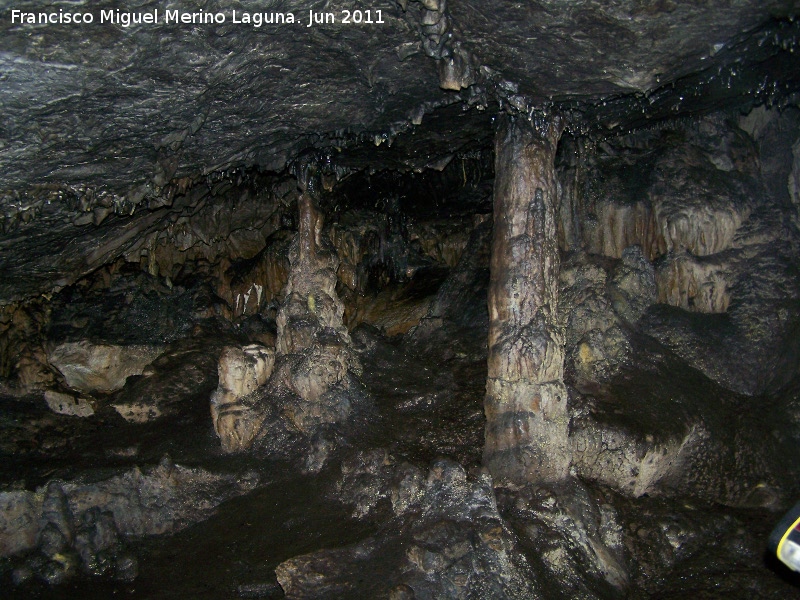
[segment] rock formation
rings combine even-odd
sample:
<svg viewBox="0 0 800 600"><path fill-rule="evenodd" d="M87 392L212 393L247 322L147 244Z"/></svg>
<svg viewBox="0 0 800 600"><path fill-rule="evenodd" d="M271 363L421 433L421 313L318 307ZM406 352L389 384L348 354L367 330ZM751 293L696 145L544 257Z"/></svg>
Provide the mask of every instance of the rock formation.
<svg viewBox="0 0 800 600"><path fill-rule="evenodd" d="M0 524L0 556L7 557L34 550L25 560L17 560L13 576L20 584L34 576L52 584L59 583L81 571L93 576L109 576L128 581L136 578L136 560L126 553L123 540L178 531L192 523L206 519L216 506L224 500L247 492L257 484L257 476L251 472L240 477L222 476L199 469L192 469L173 464L166 457L159 466L145 473L136 469L106 480L84 484L53 481L34 492L22 491L0 493L0 505L3 509ZM202 490L206 497L205 503L197 503L196 496Z"/></svg>
<svg viewBox="0 0 800 600"><path fill-rule="evenodd" d="M364 510L366 485L373 483L389 494L394 518L391 527L373 537L348 547L320 551L288 560L277 567L276 576L287 598L306 598L363 593L379 597L404 598L430 597L449 598L513 597L540 598L540 592L529 578L531 566L515 550L516 540L498 513L490 478L486 473L466 473L459 464L440 459L425 473L410 465L395 464L378 454L379 463L375 465L373 455L363 457L359 462L370 466L360 473L346 473L344 478L353 478L339 497L340 501L359 502L359 510ZM355 586L355 574L370 565L370 558L376 551L389 559L367 586Z"/></svg>
<svg viewBox="0 0 800 600"><path fill-rule="evenodd" d="M497 481L513 483L559 480L567 474L570 459L567 441L568 419L566 409L567 396L563 381L564 356L563 337L557 321L559 258L556 234L556 207L555 154L563 126L558 116L532 123L521 117L511 117L504 122L497 134L494 203L494 225L489 292L489 356L485 407L487 423L484 461Z"/></svg>
<svg viewBox="0 0 800 600"><path fill-rule="evenodd" d="M310 440L328 427L346 422L352 411L351 402L360 370L359 360L352 350L350 336L342 321L344 308L336 292L338 259L323 235L323 217L315 206L310 193L300 193L298 200L298 233L289 251L289 277L283 293L284 300L277 314L276 351L250 346L240 349L228 348L220 361L220 386L212 399L212 413L215 429L226 452L244 451L255 445L266 448L276 443L273 434L276 427Z"/></svg>
<svg viewBox="0 0 800 600"><path fill-rule="evenodd" d="M258 417L249 413L255 409L243 403L248 402L244 398L266 383L273 371L275 359L274 350L255 344L243 347L225 347L220 358L218 372L219 384L211 399L211 415L215 430L220 439L224 452L236 452L249 448L261 424Z"/></svg>
<svg viewBox="0 0 800 600"><path fill-rule="evenodd" d="M163 348L138 346L124 347L105 345L96 345L86 342L61 344L48 354L48 362L61 373L68 387L87 393L98 392L108 393L122 388L130 375L141 375L145 367L151 363L163 352Z"/></svg>

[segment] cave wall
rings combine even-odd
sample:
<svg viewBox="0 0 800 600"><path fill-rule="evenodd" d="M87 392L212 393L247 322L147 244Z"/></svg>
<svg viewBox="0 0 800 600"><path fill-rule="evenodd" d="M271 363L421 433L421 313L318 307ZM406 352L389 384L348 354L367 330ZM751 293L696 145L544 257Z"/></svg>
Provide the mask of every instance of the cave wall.
<svg viewBox="0 0 800 600"><path fill-rule="evenodd" d="M798 137L795 112L758 109L748 114L722 113L666 128L610 139L589 150L572 142L563 147L561 213L561 248L619 260L630 246L639 246L654 270L657 306L645 315L646 328L711 378L735 390L753 395L786 383L785 377L773 382L775 364L780 361L789 338L781 332L786 322L793 320L792 299L797 296L792 266L796 233L795 210L788 197L791 186L791 156L784 151L777 160L773 149L778 146L788 150ZM579 154L587 159L580 166L575 158ZM720 325L708 329L703 323Z"/></svg>
<svg viewBox="0 0 800 600"><path fill-rule="evenodd" d="M127 216L110 214L100 223L63 223L65 215L55 208L51 219L59 224L42 233L43 222L16 223L16 238L48 240L39 250L14 258L28 264L5 265L30 276L20 288L7 278L0 337L2 377L22 390L52 385L54 373L47 361L47 345L91 339L95 342L118 344L162 344L190 334L193 323L219 321L237 326L255 341L275 345L277 308L283 303L290 270L289 251L297 230L297 179L291 174L262 174L254 170L213 174L173 190L169 205L156 204ZM335 288L345 301L344 319L351 329L362 323L374 323L393 334L409 331L427 312L432 292L420 283L419 273L430 274L435 285L458 261L472 230L490 208L486 180L491 181L491 164L486 154L472 152L445 160L439 169L398 178L390 170L376 176L359 171L320 199L327 214L324 236L332 242L337 260ZM76 236L63 254L49 255L53 242L68 233ZM331 191L343 175L333 171L322 175Z"/></svg>
<svg viewBox="0 0 800 600"><path fill-rule="evenodd" d="M107 579L130 585L139 568L126 543L187 529L186 537L146 542L167 576L152 578L159 589L173 578L248 597L620 598L713 595L787 597L782 583L766 583L760 560L764 524L800 493L794 456L800 439L800 115L800 23L792 0L616 3L373 0L380 22L238 26L228 12L276 9L304 16L309 3L217 2L222 19L203 23L101 23L85 28L17 21L7 13L41 9L40 0L21 0L0 16L0 549L0 588L10 581L20 595L71 579ZM98 1L80 10L164 10L157 1ZM209 12L205 2L186 0L180 9ZM207 528L188 528L217 512L221 517ZM177 553L157 554L161 543L177 544ZM348 2L323 3L339 15ZM226 541L204 554L215 534ZM135 584L147 596L148 576Z"/></svg>

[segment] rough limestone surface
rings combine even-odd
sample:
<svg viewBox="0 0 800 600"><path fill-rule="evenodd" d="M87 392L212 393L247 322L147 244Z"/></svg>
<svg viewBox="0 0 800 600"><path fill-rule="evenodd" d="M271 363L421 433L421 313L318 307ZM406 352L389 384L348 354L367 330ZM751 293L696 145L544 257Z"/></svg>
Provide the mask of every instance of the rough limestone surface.
<svg viewBox="0 0 800 600"><path fill-rule="evenodd" d="M490 476L484 471L468 474L458 463L443 459L435 461L427 473L407 463L396 464L384 453L378 452L360 457L345 466L337 494L338 500L355 506L355 514L362 515L384 494L390 499L394 517L382 532L353 545L335 550L324 550L290 559L277 567L275 575L288 598L382 597L427 599L534 598L543 597L532 575L531 566L517 548L517 541L498 513Z"/></svg>
<svg viewBox="0 0 800 600"><path fill-rule="evenodd" d="M626 328L610 329L612 314L607 305L609 300L617 317L653 336L715 381L732 390L750 395L785 385L789 380L776 374L795 354L784 325L797 317L792 303L799 293L790 273L797 245L797 229L790 225L794 212L786 186L792 172L794 157L788 155L797 136L798 118L795 110L758 109L738 122L716 113L666 132L641 131L612 138L593 148L576 145L582 165L562 164L560 174L570 182L562 191L560 217L563 243L575 256L582 251L598 257L588 262L606 272L607 282L586 283L586 298L575 289L576 298L563 305L569 316L566 349L567 360L585 380L601 380L613 371L615 349L623 350ZM629 254L639 245L643 256ZM580 331L588 337L584 340L571 334ZM578 280L561 284L569 290ZM622 259L617 264L599 257ZM583 328L582 322L599 324ZM569 258L572 265L584 260Z"/></svg>
<svg viewBox="0 0 800 600"><path fill-rule="evenodd" d="M576 478L569 478L557 485L528 487L519 490L497 489L498 505L509 526L537 556L541 582L548 590L557 589L564 597L588 599L611 597L624 597L629 586L630 570L624 539L623 525L613 505L595 496L593 492Z"/></svg>
<svg viewBox="0 0 800 600"><path fill-rule="evenodd" d="M48 407L55 413L73 416L84 417L88 417L94 415L94 409L91 403L85 398L75 396L71 394L50 390L46 390L44 396Z"/></svg>
<svg viewBox="0 0 800 600"><path fill-rule="evenodd" d="M792 146L793 159L792 168L788 180L787 185L790 197L792 202L795 207L796 213L794 220L796 226L800 229L800 139Z"/></svg>
<svg viewBox="0 0 800 600"><path fill-rule="evenodd" d="M698 423L687 434L671 437L657 442L651 434L642 436L624 428L614 428L586 417L576 419L574 431L570 437L574 449L573 462L578 473L586 479L603 483L633 497L640 497L645 494L658 495L665 480L676 477L689 463L692 453L697 453L701 441L709 435Z"/></svg>
<svg viewBox="0 0 800 600"><path fill-rule="evenodd" d="M564 340L557 319L559 256L555 218L557 201L554 158L562 127L557 117L532 123L522 116L505 119L496 136L496 173L494 193L494 234L491 253L491 276L489 288L489 353L485 410L487 422L484 461L497 482L523 482L536 479L557 480L565 476L569 465L569 452L567 448L567 393L563 382Z"/></svg>
<svg viewBox="0 0 800 600"><path fill-rule="evenodd" d="M230 11L257 13L265 7L253 2L222 2L213 8L226 14L226 22L192 29L162 20L156 25L124 28L119 24L98 25L100 9L143 12L166 8L150 0L119 5L104 1L91 7L96 15L94 27L53 29L37 42L38 27L3 19L0 51L4 71L10 73L2 105L15 126L5 133L7 148L1 164L3 188L56 181L79 185L102 182L134 204L156 193L171 177L249 162L269 169L282 164L304 137L357 124L362 131L380 131L413 116L421 105L442 101L449 94L475 82L480 74L491 73L541 97L617 95L648 91L717 60L734 37L763 23L771 16L790 14L792 3L778 0L651 6L628 0L609 5L598 3L577 7L567 0L550 0L542 5L504 4L489 10L477 0L448 3L378 1L369 8L382 11L383 25L345 26L339 11L337 24L307 29L308 3L290 0L269 12L292 12L297 25L235 25ZM125 127L129 134L122 150L114 129L100 126L108 121ZM194 0L179 7L188 14L209 7ZM27 1L14 6L29 12L41 8L39 2ZM135 92L129 96L116 94L121 84ZM75 130L71 135L62 126L67 119ZM660 95L649 100L663 110ZM227 101L237 92L237 105Z"/></svg>
<svg viewBox="0 0 800 600"><path fill-rule="evenodd" d="M3 534L0 538L0 556L10 556L34 547L39 528L38 523L38 516L41 506L41 501L33 493L22 491L5 491L0 494L0 530Z"/></svg>
<svg viewBox="0 0 800 600"><path fill-rule="evenodd" d="M571 419L570 436L573 451L572 472L583 480L601 484L629 497L696 498L726 506L772 508L782 501L782 484L792 467L781 458L794 447L795 441L782 430L790 412L783 405L758 403L759 419L753 419L752 411L744 410L752 401L712 381L659 344L639 333L629 337L630 353L612 378L589 382L577 380L570 398Z"/></svg>
<svg viewBox="0 0 800 600"><path fill-rule="evenodd" d="M615 311L619 316L627 322L633 324L639 320L650 305L656 301L657 293L657 284L653 265L645 256L641 247L634 245L623 250L621 260L615 267L611 275L609 294Z"/></svg>
<svg viewBox="0 0 800 600"><path fill-rule="evenodd" d="M279 311L277 320L278 332L277 350L280 355L298 354L318 342L317 333L338 337L345 343L349 343L349 335L342 321L344 308L335 291L338 260L327 239L323 239L323 217L309 193L303 192L298 199L299 219L298 235L290 253L290 274L286 290L286 299Z"/></svg>
<svg viewBox="0 0 800 600"><path fill-rule="evenodd" d="M145 471L136 468L121 475L95 482L67 482L54 480L35 491L9 491L0 493L0 555L9 558L15 567L14 576L18 583L34 576L48 583L58 584L82 571L90 575L132 580L137 576L136 561L124 552L122 540L176 532L194 523L207 519L221 502L252 490L258 484L258 476L252 473L221 475L198 468L183 467L164 459L158 466Z"/></svg>
<svg viewBox="0 0 800 600"><path fill-rule="evenodd" d="M190 21L212 12L204 1L190 0L173 10L154 0L116 2L101 0L90 7L95 22L86 27L39 25L9 18L0 23L0 69L9 76L0 103L9 123L3 127L0 187L4 260L0 302L5 303L59 290L121 256L144 258L150 271L171 277L179 271L184 258L162 236L164 222L176 218L176 236L194 244L193 257L217 245L215 241L187 228L182 204L189 186L222 195L242 167L279 171L308 148L327 148L359 165L421 169L445 159L468 143L491 134L489 114L506 105L522 107L528 98L585 109L586 122L614 132L717 108L728 103L762 103L797 89L797 24L788 19L797 9L791 0L650 4L632 0L576 6L571 0L498 4L489 11L483 1L435 2L379 0L368 9L373 23L347 24L342 3L325 5L337 22L306 27L308 2L285 0L266 9L257 2L224 0L214 6L224 23L167 22L165 11L180 10ZM232 235L228 251L246 247L251 257L269 231L259 227ZM100 22L102 12L161 15L157 23ZM291 15L295 23L234 23L233 10L273 20ZM402 152L379 155L405 133L417 136ZM24 0L12 9L35 15L42 9L40 0ZM427 126L451 107L447 131ZM364 141L381 147L377 153L362 151ZM258 290L246 285L234 295L253 294Z"/></svg>
<svg viewBox="0 0 800 600"><path fill-rule="evenodd" d="M217 294L224 299L231 310L231 318L237 319L260 314L271 304L282 299L281 294L287 281L289 265L287 258L288 248L294 236L294 232L282 229L275 232L264 242L260 251L251 258L242 258L233 262L224 272L216 289Z"/></svg>
<svg viewBox="0 0 800 600"><path fill-rule="evenodd" d="M584 255L573 255L562 267L560 275L559 317L565 330L565 348L566 362L574 379L573 384L579 388L606 381L618 372L623 361L628 357L630 350L624 323L634 323L655 299L655 284L652 265L643 257L640 247L634 246L623 252L623 258L610 272L600 264L590 260Z"/></svg>
<svg viewBox="0 0 800 600"><path fill-rule="evenodd" d="M123 389L114 394L110 400L110 404L125 420L135 423L143 423L153 421L160 418L178 415L197 402L207 399L217 384L216 372L216 364L225 340L200 336L176 341L169 345L160 356L147 367L140 377L131 377Z"/></svg>
<svg viewBox="0 0 800 600"><path fill-rule="evenodd" d="M211 396L211 413L215 431L219 437L224 451L233 452L246 449L260 423L254 419L245 420L237 417L245 410L240 403L245 402L244 398L266 383L272 373L275 359L274 350L257 344L242 347L227 347L223 350L218 366L219 382L218 388ZM247 430L241 429L249 426Z"/></svg>
<svg viewBox="0 0 800 600"><path fill-rule="evenodd" d="M98 392L108 393L122 388L130 375L140 375L144 369L148 365L163 352L163 347L149 346L123 346L103 344L94 344L88 341L61 344L52 349L48 354L48 362L61 373L67 385L79 391L87 393Z"/></svg>
<svg viewBox="0 0 800 600"><path fill-rule="evenodd" d="M489 324L486 309L486 284L489 278L488 266L492 236L492 222L488 215L480 215L458 263L441 285L426 314L404 340L408 348L414 352L429 353L442 346L449 347L453 353L459 353L463 356L473 356L477 360L483 360L486 352L485 343ZM459 331L469 331L468 343L456 343Z"/></svg>
<svg viewBox="0 0 800 600"><path fill-rule="evenodd" d="M290 251L290 272L285 294L285 300L278 312L276 350L280 359L273 377L277 389L287 391L291 401L282 407L282 413L292 426L303 435L311 437L323 426L344 422L350 413L351 407L347 394L362 369L356 353L352 350L350 336L343 322L344 307L336 292L338 260L327 239L322 236L323 219L310 194L304 191L299 197L299 233Z"/></svg>
<svg viewBox="0 0 800 600"><path fill-rule="evenodd" d="M703 292L692 297L687 293L679 296L689 310L668 310L663 306L653 307L641 322L645 331L658 339L713 380L734 391L752 396L770 390L778 390L791 379L784 369L797 361L791 324L797 319L796 302L800 295L800 289L789 274L793 270L796 234L783 235L783 220L779 212L768 209L756 219L751 217L738 238L741 246L725 255L701 260L690 259L671 267L669 262L664 262L665 268L678 268L686 275L687 291L694 289ZM698 312L712 313L705 318L715 319L716 327L710 328L694 315ZM696 274L714 276L695 285Z"/></svg>
<svg viewBox="0 0 800 600"><path fill-rule="evenodd" d="M732 275L728 260L720 257L698 257L686 252L678 254L669 254L659 265L657 276L659 301L688 310L706 313L725 313L730 303L729 287Z"/></svg>
<svg viewBox="0 0 800 600"><path fill-rule="evenodd" d="M589 252L620 258L627 247L639 244L650 261L669 253L689 253L697 257L715 255L731 247L737 230L748 218L759 189L754 176L757 164L751 141L741 132L709 119L667 145L661 140L649 140L641 133L638 143L645 146L634 164L612 152L597 152L595 172L590 175L589 194L583 200L590 218L583 226L583 236ZM627 140L623 137L614 142L623 145L636 144L638 138ZM634 182L630 176L631 168L640 173ZM723 139L719 147L713 144L715 139Z"/></svg>
<svg viewBox="0 0 800 600"><path fill-rule="evenodd" d="M422 294L439 287L427 323L443 336L413 335L390 341L368 327L352 336L382 417L346 439L328 436L330 420L313 424L297 407L337 412L346 421L353 417L351 390L342 396L335 380L341 367L324 363L333 355L318 348L320 330L312 320L305 280L291 282L301 292L280 332L294 347L275 361L284 379L267 378L270 351L242 346L256 332L272 334L271 313L232 322L207 304L194 335L210 327L219 341L201 340L209 349L202 361L161 364L175 353L169 350L115 395L113 402L159 394L150 406L176 411L176 419L146 427L125 425L106 410L90 420L59 418L45 411L40 394L5 404L10 418L0 419L3 452L20 452L4 465L12 478L27 476L13 472L15 459L61 461L78 454L101 467L147 453L151 441L216 465L250 464L254 457L222 457L211 445L207 401L213 390L229 404L257 407L255 450L285 448L288 459L309 456L308 467L331 466L316 477L302 477L287 468L250 499L268 516L249 532L256 545L240 542L243 529L230 523L256 525L237 501L229 513L176 540L153 540L160 547L196 539L223 561L240 565L223 573L197 566L222 596L237 589L230 579L262 582L238 587L240 596L280 596L270 579L246 575L254 546L259 569L284 561L282 580L290 595L305 597L634 597L694 597L731 589L757 572L771 576L760 564L763 545L749 543L743 551L726 549L741 544L749 521L753 538L789 500L793 467L787 459L797 448L797 320L796 235L788 219L793 207L758 197L747 219L738 227L727 249L697 257L688 248L660 256L654 266L638 245L624 247L619 258L573 251L560 266L556 322L566 341L564 380L569 397L570 472L587 486L536 481L529 486L511 481L497 488L498 510L481 500L499 534L483 531L483 515L470 510L464 519L453 506L434 519L422 506L431 495L442 507L485 474L473 470L464 487L457 482L430 493L424 468L410 464L442 452L475 466L480 462L488 312L483 297L489 277L490 221L476 228L455 269L424 273ZM54 486L45 511L27 510L30 497L3 505L9 519L20 523L19 535L6 545L27 548L33 557L1 562L0 575L56 582L79 570L122 578L132 577L113 512L97 506L78 514ZM732 301L726 312L711 314L657 302L657 272L674 257L691 255L699 264L725 264ZM766 390L748 398L714 383L697 366L730 386L730 374L708 369L711 359L726 364L739 353L740 378ZM746 173L754 164L744 153L737 164L729 154L709 154L700 172ZM103 277L131 265L114 265L62 295L80 305L88 289L103 295ZM304 553L352 542L354 530L369 538L357 545L286 561L285 535L295 538ZM51 330L60 333L99 327L77 309L53 321ZM487 549L499 540L512 548L514 572ZM748 340L776 340L772 353L749 365L749 359L769 346L748 349ZM341 464L342 476L330 494L304 494L305 486L328 485ZM155 568L191 566L193 554L178 553ZM322 542L314 526L322 516L335 543ZM392 450L364 453L350 461L346 456L377 443ZM712 524L728 518L730 526L698 527L703 509ZM662 137L692 137L674 122ZM355 525L332 505L340 499L348 503ZM209 268L200 278L208 291L218 270ZM88 449L97 430L112 443ZM695 337L685 337L677 323L696 324ZM141 496L152 493L146 481L131 484ZM460 482L459 468L452 465L440 472ZM294 334L296 325L309 323L314 335ZM299 492L284 492L284 477L299 484ZM167 497L149 501L180 513ZM133 501L118 511L126 515L138 512ZM629 147L616 158L622 163L636 153ZM166 294L149 306L168 305L173 297ZM104 304L121 304L122 296L108 295ZM181 410L166 399L181 394ZM293 431L303 444L286 444ZM321 261L328 286L332 269ZM764 369L777 353L783 362ZM520 584L506 587L510 571ZM264 558L272 550L285 553L272 560ZM757 582L731 597L753 592ZM274 462L260 462L269 476ZM220 371L217 357L228 346ZM305 378L306 356L314 363ZM375 184L376 176L354 175ZM449 198L441 209L461 203ZM638 184L638 167L628 174Z"/></svg>

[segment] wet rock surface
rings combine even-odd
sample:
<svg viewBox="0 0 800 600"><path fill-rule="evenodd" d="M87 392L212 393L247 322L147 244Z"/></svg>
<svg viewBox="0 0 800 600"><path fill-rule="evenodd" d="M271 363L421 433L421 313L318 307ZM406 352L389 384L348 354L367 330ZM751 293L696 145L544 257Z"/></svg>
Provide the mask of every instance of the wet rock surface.
<svg viewBox="0 0 800 600"><path fill-rule="evenodd" d="M273 371L275 359L274 350L256 344L240 347L226 347L221 355L218 368L219 384L211 399L211 412L215 430L221 441L223 449L228 452L233 452L246 449L253 436L251 421L238 420L238 415L231 415L227 418L237 419L234 423L225 423L226 416L220 417L220 413L228 405L234 404L241 398L250 394L266 383Z"/></svg>
<svg viewBox="0 0 800 600"><path fill-rule="evenodd" d="M342 491L337 500L355 504L358 515L372 502L370 489L376 484L369 479L379 479L378 486L388 491L395 519L388 522L380 533L353 546L294 558L279 565L275 575L288 598L364 597L424 598L539 597L529 575L530 566L515 550L515 541L498 514L490 478L487 473L476 473L469 477L459 464L445 460L436 461L427 474L410 465L392 465L387 457L379 466L368 454L361 459L367 466L357 474L345 469ZM358 575L365 569L373 572L368 579Z"/></svg>
<svg viewBox="0 0 800 600"><path fill-rule="evenodd" d="M496 85L508 95L530 94L543 99L644 93L717 63L726 68L743 32L757 28L773 17L787 17L794 5L786 2L659 6L625 2L609 6L597 2L580 8L559 0L534 7L508 5L487 9L479 2L395 2L384 0L369 7L380 12L383 24L343 26L342 5L328 7L339 22L307 29L309 5L290 1L266 13L292 13L298 24L235 25L232 13L262 13L260 6L223 3L213 8L226 15L226 23L200 25L193 36L180 24L164 22L164 8L150 2L121 6L103 3L91 7L97 21L88 28L38 28L3 19L3 60L10 79L2 100L10 125L5 127L4 188L57 182L92 186L104 180L84 214L95 220L119 201L133 205L158 194L170 179L247 163L277 169L321 133L336 141L338 132L357 122L356 133L383 134L400 124L408 126L427 105L448 104L454 91ZM125 27L118 23L99 23L101 9L128 12L163 11L158 25ZM124 126L129 136L123 149L106 123ZM766 34L768 57L780 51L785 35L775 41ZM203 3L188 3L180 11L198 14ZM34 12L41 4L26 1L17 10ZM62 119L68 118L75 134L68 138ZM234 92L241 99L235 106L225 100ZM656 109L664 111L666 102L655 96ZM726 69L717 78L735 75ZM121 84L131 93L118 94ZM726 93L722 83L713 92ZM336 96L336 108L326 101Z"/></svg>
<svg viewBox="0 0 800 600"><path fill-rule="evenodd" d="M379 375L383 388L365 380L377 398L397 398L381 408L395 442L391 450L376 444L373 449L347 451L313 478L270 483L268 474L276 468L261 463L263 485L248 495L218 507L216 516L163 541L138 542L125 535L104 533L109 521L101 516L74 517L74 582L45 587L43 581L58 581L39 556L63 542L55 532L32 538L36 548L31 558L15 558L3 576L21 581L12 594L37 590L46 597L72 594L99 598L115 589L138 598L188 592L208 599L226 594L242 597L469 597L552 598L667 595L724 589L734 597L791 595L794 588L760 566L763 539L776 513L759 509L732 511L673 492L662 498L634 498L628 490L615 491L601 484L579 463L580 474L595 482L567 484L561 487L495 491L487 473L466 469L453 460L433 460L442 449L466 464L478 465L482 418L472 422L447 417L457 405L435 397L437 391L454 389L452 380L425 376L421 365L373 330L352 335L367 373L380 356L392 358L374 373L388 373L391 365L400 366L391 382ZM165 464L154 471L154 493L167 498L173 479L203 486L203 494L187 488L191 518L203 517L215 503L198 499L237 489L230 480L207 480L199 472ZM148 474L132 472L110 482L93 483L90 489L116 489L130 479L139 491ZM138 575L133 584L113 579L132 572L127 556L136 556ZM480 414L482 375L477 374L471 402ZM365 431L356 446L386 439L387 434ZM628 397L639 401L642 391L616 391L609 399ZM707 393L699 382L686 382L689 393ZM422 394L432 402L415 401L403 410L400 398L416 399ZM89 584L88 573L100 574L108 583ZM414 435L423 427L433 428L427 441ZM52 509L50 521L57 523L68 522ZM467 359L453 357L443 373ZM649 496L663 494L663 485L649 488ZM3 514L28 513L10 506ZM207 452L212 452L216 439L208 437ZM136 523L129 506L121 512ZM116 505L103 501L103 513ZM742 444L752 451L756 440ZM40 521L29 519L35 529Z"/></svg>
<svg viewBox="0 0 800 600"><path fill-rule="evenodd" d="M533 122L512 117L501 124L497 134L492 247L488 299L489 322L487 392L485 404L487 423L484 461L498 482L517 484L530 480L557 481L566 475L569 462L566 440L568 431L566 392L563 381L564 361L564 341L558 322L558 275L560 268L560 255L557 245L555 156L564 125L558 116L548 119L545 115Z"/></svg>
<svg viewBox="0 0 800 600"><path fill-rule="evenodd" d="M14 555L11 575L17 585L35 577L51 585L62 583L77 574L79 569L90 576L109 576L124 581L133 581L137 575L137 560L125 553L121 538L133 539L179 531L194 522L205 520L220 502L253 489L258 482L257 476L251 472L236 478L178 466L165 459L159 466L144 474L137 468L120 476L93 483L52 481L34 492L6 492L2 494L3 511L4 557ZM19 556L21 552L29 552L25 558Z"/></svg>
<svg viewBox="0 0 800 600"><path fill-rule="evenodd" d="M200 337L176 341L165 348L163 353L149 365L141 377L136 378L109 399L110 406L127 421L135 423L143 423L168 416L179 416L190 407L195 408L201 405L216 382L214 371L214 363L221 352L224 339L204 339Z"/></svg>
<svg viewBox="0 0 800 600"><path fill-rule="evenodd" d="M55 413L83 417L93 416L94 409L90 401L85 398L78 397L71 394L47 390L44 395L45 400L49 408Z"/></svg>
<svg viewBox="0 0 800 600"><path fill-rule="evenodd" d="M211 9L198 1L171 10L151 2L93 4L94 23L82 28L24 23L8 14L3 20L0 53L8 78L0 103L6 116L2 130L3 158L0 173L4 262L0 287L3 302L54 292L124 255L147 259L151 272L173 277L188 254L203 255L218 242L199 221L224 229L234 224L235 235L226 235L229 258L251 260L275 229L259 218L241 227L245 212L218 210L219 200L197 205L205 196L218 198L239 185L246 168L280 172L307 152L320 151L335 172L366 168L439 169L460 151L471 150L493 136L493 119L507 107L526 113L530 107L551 107L572 115L575 130L615 134L729 106L772 104L785 107L798 90L796 6L790 1L648 5L628 0L609 6L594 1L580 8L565 0L552 0L536 6L506 5L488 8L476 0L455 3L381 0L368 8L340 3L312 10L332 14L336 22L307 27L309 5L293 0L272 8L224 2ZM154 24L128 23L116 16L101 23L101 11L130 15L162 11ZM28 0L13 10L38 15L43 3ZM262 23L234 23L233 14L261 15ZM166 10L182 12L192 23L167 22ZM345 11L360 11L361 23L344 24ZM166 238L176 238L187 253L172 253ZM258 294L251 281L232 295ZM262 22L278 14L296 23ZM223 23L197 22L219 13ZM263 202L256 212L271 212Z"/></svg>
<svg viewBox="0 0 800 600"><path fill-rule="evenodd" d="M275 351L247 346L237 357L227 352L220 364L220 389L211 399L215 428L227 453L248 450L253 447L278 456L286 456L296 452L297 440L311 444L306 466L310 471L318 471L326 459L331 445L325 432L347 423L353 411L367 400L358 380L361 373L361 366L343 322L344 308L335 290L338 259L323 236L323 219L309 192L304 190L298 199L299 231L289 250L290 272L276 319L277 331Z"/></svg>

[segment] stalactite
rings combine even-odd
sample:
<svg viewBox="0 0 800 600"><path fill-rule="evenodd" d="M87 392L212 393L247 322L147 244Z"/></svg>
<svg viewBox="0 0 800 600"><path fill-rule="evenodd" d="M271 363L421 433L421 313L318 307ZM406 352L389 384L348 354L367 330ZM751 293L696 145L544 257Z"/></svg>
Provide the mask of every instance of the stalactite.
<svg viewBox="0 0 800 600"><path fill-rule="evenodd" d="M494 188L494 227L489 294L489 356L485 410L487 421L484 460L497 483L521 484L530 481L554 481L566 476L568 468L566 390L563 381L564 348L556 317L559 263L556 220L558 201L554 160L563 125L559 117L548 118L534 125L522 117L509 117L503 121L496 137L496 174Z"/></svg>

